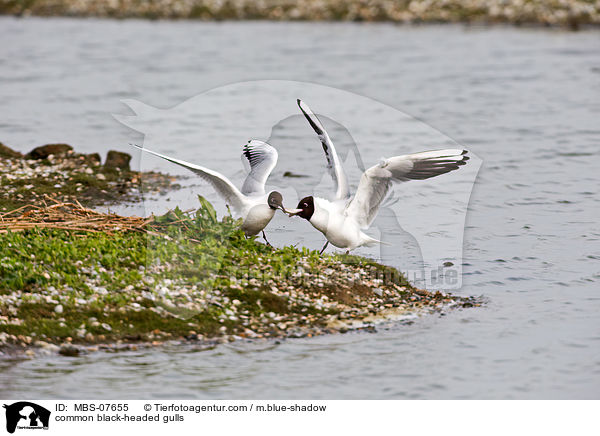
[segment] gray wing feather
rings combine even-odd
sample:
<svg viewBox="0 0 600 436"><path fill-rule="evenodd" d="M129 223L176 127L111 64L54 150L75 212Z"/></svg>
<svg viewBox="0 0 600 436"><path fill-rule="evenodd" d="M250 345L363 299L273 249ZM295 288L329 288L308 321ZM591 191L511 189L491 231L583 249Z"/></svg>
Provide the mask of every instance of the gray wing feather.
<svg viewBox="0 0 600 436"><path fill-rule="evenodd" d="M242 155L242 159L247 161L250 166L250 171L244 182L241 193L251 195L264 194L266 181L269 176L276 165L278 158L278 154L276 149L267 143L259 140L250 140L244 147Z"/></svg>
<svg viewBox="0 0 600 436"><path fill-rule="evenodd" d="M198 175L212 186L219 195L233 208L236 213L240 214L243 213L245 196L234 186L232 182L223 175L215 171L184 161L167 156L142 147L135 144L130 144L137 148L188 169Z"/></svg>
<svg viewBox="0 0 600 436"><path fill-rule="evenodd" d="M326 156L328 169L334 182L336 191L335 196L335 200L343 200L350 196L347 179L334 145L321 122L318 118L304 102L299 99L297 101L298 105L311 126L318 136L321 142Z"/></svg>
<svg viewBox="0 0 600 436"><path fill-rule="evenodd" d="M469 158L466 150L458 149L445 149L392 157L364 171L355 195L346 208L346 215L355 219L363 229L368 228L376 216L380 206L390 189L393 181L402 182L412 180L422 180L437 176L455 170L464 165Z"/></svg>

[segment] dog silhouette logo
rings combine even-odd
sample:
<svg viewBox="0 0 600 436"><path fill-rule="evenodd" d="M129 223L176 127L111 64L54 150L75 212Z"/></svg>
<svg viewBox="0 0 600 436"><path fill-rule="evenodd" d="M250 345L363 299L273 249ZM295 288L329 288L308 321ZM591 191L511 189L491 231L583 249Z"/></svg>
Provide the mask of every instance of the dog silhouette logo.
<svg viewBox="0 0 600 436"><path fill-rule="evenodd" d="M6 416L6 428L9 433L14 433L16 429L48 429L50 416L51 412L43 407L31 402L22 401L8 405L4 405Z"/></svg>

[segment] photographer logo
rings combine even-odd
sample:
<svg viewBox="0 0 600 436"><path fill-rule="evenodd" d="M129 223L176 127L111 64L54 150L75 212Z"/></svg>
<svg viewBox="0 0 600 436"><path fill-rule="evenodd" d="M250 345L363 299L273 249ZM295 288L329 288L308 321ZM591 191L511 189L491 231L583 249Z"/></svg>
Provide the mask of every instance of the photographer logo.
<svg viewBox="0 0 600 436"><path fill-rule="evenodd" d="M43 407L31 402L22 401L7 405L2 405L6 410L6 429L10 434L14 433L16 429L23 430L32 430L41 429L48 430L49 422L51 412Z"/></svg>

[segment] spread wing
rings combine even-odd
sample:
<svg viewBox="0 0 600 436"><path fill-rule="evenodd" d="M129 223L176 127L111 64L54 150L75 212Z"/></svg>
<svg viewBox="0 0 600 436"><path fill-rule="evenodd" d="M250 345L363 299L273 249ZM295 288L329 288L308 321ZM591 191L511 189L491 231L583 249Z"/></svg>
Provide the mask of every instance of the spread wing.
<svg viewBox="0 0 600 436"><path fill-rule="evenodd" d="M198 175L212 186L219 195L233 208L236 213L241 214L244 208L245 197L232 183L232 182L223 175L215 171L184 161L163 155L135 144L130 144L137 148L188 169Z"/></svg>
<svg viewBox="0 0 600 436"><path fill-rule="evenodd" d="M453 171L464 165L469 158L466 150L456 149L445 149L392 157L366 170L361 177L357 191L353 199L346 208L346 215L355 219L363 229L368 228L374 219L383 200L386 196L391 186L393 181L423 180Z"/></svg>
<svg viewBox="0 0 600 436"><path fill-rule="evenodd" d="M311 126L317 134L320 140L327 159L328 169L334 182L336 192L335 199L340 200L350 197L347 179L334 145L322 124L318 118L304 102L298 99L297 102L301 110Z"/></svg>
<svg viewBox="0 0 600 436"><path fill-rule="evenodd" d="M265 184L267 179L276 165L278 158L278 153L276 149L267 143L259 140L250 140L244 147L242 155L242 159L246 158L250 166L250 171L244 182L241 192L246 195L265 194Z"/></svg>

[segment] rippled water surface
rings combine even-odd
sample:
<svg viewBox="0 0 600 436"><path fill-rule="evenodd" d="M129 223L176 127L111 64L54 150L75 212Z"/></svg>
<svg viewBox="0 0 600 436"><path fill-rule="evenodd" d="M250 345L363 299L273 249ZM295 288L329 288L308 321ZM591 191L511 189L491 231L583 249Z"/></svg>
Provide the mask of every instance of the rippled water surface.
<svg viewBox="0 0 600 436"><path fill-rule="evenodd" d="M79 358L52 357L0 363L0 393L3 397L128 398L171 397L224 398L597 398L600 387L600 206L598 195L600 127L600 34L593 32L568 33L557 30L444 26L402 27L390 25L159 22L0 18L0 141L24 151L42 143L67 142L86 152L126 148L127 142L142 140L141 135L115 121L111 113L127 113L120 99L137 99L161 108L170 108L206 90L234 82L264 79L281 79L320 83L367 96L408 113L464 145L483 161L471 198L464 236L463 285L458 294L486 296L486 307L420 318L412 325L388 325L375 332L261 343L235 343L204 351L187 345L115 354L97 353ZM317 145L288 163L280 151L281 163L272 180L284 184L283 171L289 169L309 176L304 183L318 183L323 159ZM229 152L209 153L174 141L160 149L214 168L222 168ZM272 231L275 242L283 243L299 231L308 232L303 244L316 248L323 240L297 222L288 228L279 216ZM383 260L405 270L418 263L418 254L399 243L383 253ZM310 138L312 133L288 120L272 131L284 143ZM352 134L361 127L373 135L373 144L384 143L385 123L375 116L365 117L361 126L343 126ZM193 208L193 196L185 189L169 201L162 197L148 202L146 208L164 209L180 202ZM210 136L232 124L216 110L213 126L202 125L202 135ZM424 150L423 136L402 139L402 151ZM364 150L370 163L387 151L374 145ZM142 166L173 170L154 160L143 160ZM348 133L332 125L340 143Z"/></svg>

